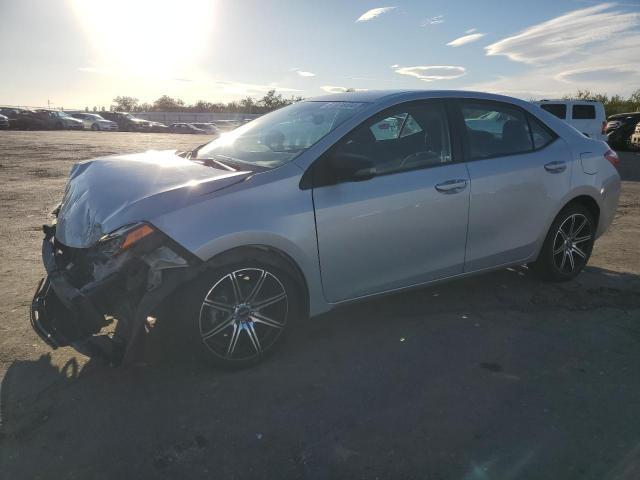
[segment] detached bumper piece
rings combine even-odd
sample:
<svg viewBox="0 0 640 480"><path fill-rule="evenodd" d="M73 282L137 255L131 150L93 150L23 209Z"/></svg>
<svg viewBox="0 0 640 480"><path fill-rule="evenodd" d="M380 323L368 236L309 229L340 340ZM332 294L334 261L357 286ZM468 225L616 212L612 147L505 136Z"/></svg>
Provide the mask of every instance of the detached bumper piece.
<svg viewBox="0 0 640 480"><path fill-rule="evenodd" d="M46 227L42 248L42 254L44 265L48 275L40 281L37 288L31 304L30 320L33 328L43 341L53 348L68 346L85 339L100 331L107 323L104 316L94 306L88 296L72 285L67 278L66 273L58 268L55 261L53 239L55 227Z"/></svg>

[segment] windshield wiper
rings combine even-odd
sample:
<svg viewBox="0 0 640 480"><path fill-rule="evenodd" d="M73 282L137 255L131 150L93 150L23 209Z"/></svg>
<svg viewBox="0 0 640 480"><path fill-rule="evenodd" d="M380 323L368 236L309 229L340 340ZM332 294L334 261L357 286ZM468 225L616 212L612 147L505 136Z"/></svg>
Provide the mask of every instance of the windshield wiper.
<svg viewBox="0 0 640 480"><path fill-rule="evenodd" d="M214 166L218 166L223 168L229 171L236 171L238 170L225 163L219 160L210 158L206 158L198 159L196 157L195 161L199 161L203 163L204 165L214 167Z"/></svg>

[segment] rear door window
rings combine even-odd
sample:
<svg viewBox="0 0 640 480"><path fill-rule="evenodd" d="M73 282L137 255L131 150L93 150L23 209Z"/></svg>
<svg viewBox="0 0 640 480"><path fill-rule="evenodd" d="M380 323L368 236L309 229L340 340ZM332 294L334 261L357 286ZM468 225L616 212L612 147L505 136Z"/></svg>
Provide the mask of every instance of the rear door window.
<svg viewBox="0 0 640 480"><path fill-rule="evenodd" d="M528 123L524 113L518 109L503 104L475 102L461 102L461 108L467 132L469 155L470 159L478 159L517 154L534 150Z"/></svg>
<svg viewBox="0 0 640 480"><path fill-rule="evenodd" d="M596 119L595 105L573 105L572 110L572 119Z"/></svg>
<svg viewBox="0 0 640 480"><path fill-rule="evenodd" d="M540 105L541 108L547 111L557 117L561 119L566 119L567 107L565 104L557 104L545 103Z"/></svg>

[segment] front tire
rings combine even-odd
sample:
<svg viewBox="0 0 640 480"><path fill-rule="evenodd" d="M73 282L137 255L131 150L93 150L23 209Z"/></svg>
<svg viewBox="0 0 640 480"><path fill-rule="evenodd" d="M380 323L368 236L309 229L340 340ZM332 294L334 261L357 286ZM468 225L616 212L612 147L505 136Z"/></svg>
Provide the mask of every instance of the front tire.
<svg viewBox="0 0 640 480"><path fill-rule="evenodd" d="M593 214L584 206L577 204L573 204L563 209L554 221L550 228L538 258L533 265L534 270L538 272L545 279L558 282L571 280L580 273L587 263L591 255L595 239L596 225Z"/></svg>
<svg viewBox="0 0 640 480"><path fill-rule="evenodd" d="M94 124L91 125L91 130L96 131L100 131L100 127L99 125L94 123Z"/></svg>
<svg viewBox="0 0 640 480"><path fill-rule="evenodd" d="M295 321L303 314L300 287L286 267L249 259L207 272L192 285L184 299L188 316L189 342L202 360L217 366L239 368L259 363L279 347Z"/></svg>

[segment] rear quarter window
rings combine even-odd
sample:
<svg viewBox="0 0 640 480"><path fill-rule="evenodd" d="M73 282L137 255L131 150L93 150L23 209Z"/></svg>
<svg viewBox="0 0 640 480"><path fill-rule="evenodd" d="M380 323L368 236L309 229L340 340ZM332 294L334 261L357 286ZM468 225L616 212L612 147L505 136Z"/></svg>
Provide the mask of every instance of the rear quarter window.
<svg viewBox="0 0 640 480"><path fill-rule="evenodd" d="M557 138L557 135L545 125L536 118L531 115L528 115L529 124L534 147L534 151L543 148L552 142Z"/></svg>
<svg viewBox="0 0 640 480"><path fill-rule="evenodd" d="M596 119L595 105L573 105L572 110L572 119Z"/></svg>
<svg viewBox="0 0 640 480"><path fill-rule="evenodd" d="M566 119L567 107L565 104L554 104L546 103L539 106L548 112L561 119Z"/></svg>

